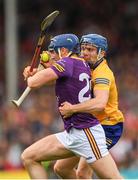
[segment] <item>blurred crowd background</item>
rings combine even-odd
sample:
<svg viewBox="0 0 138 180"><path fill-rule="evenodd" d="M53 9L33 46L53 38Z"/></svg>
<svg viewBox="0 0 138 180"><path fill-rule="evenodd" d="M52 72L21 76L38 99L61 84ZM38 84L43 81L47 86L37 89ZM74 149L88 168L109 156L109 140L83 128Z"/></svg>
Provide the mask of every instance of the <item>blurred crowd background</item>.
<svg viewBox="0 0 138 180"><path fill-rule="evenodd" d="M54 0L25 0L21 1L17 0L18 29L18 68L19 72L18 81L18 93L21 94L26 86L26 84L23 79L22 72L25 66L30 63L35 47L40 30L39 26L42 19L54 10L60 10L61 12L60 16L55 21L47 35L47 41L43 49L46 49L47 44L49 41L50 37L63 33L74 33L80 36L89 33L99 33L107 37L109 44L109 50L107 55L109 64L113 70L115 75L119 93L119 108L123 111L125 118L125 126L123 135L118 144L112 149L112 153L120 169L126 171L138 169L138 79L138 25L137 21L138 17L138 0L127 0L123 1L119 0L106 0L102 1L98 0L76 0L72 1L62 0L58 1ZM58 112L56 102L54 95L54 86L50 85L34 91L30 94L24 102L21 108L17 109L9 103L5 102L6 94L5 52L6 54L4 31L4 0L0 0L0 107L0 170L13 170L23 168L20 159L20 155L23 150L35 141L49 134L62 130L63 125Z"/></svg>

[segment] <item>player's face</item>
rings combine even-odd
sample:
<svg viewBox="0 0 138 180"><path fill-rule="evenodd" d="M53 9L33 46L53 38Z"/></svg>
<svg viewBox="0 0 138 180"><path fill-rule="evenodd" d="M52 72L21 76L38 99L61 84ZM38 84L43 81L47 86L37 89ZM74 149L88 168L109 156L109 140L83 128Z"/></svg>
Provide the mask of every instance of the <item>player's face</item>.
<svg viewBox="0 0 138 180"><path fill-rule="evenodd" d="M82 44L81 47L81 56L83 56L83 57L86 61L90 61L95 62L97 61L97 48L94 46L87 44Z"/></svg>
<svg viewBox="0 0 138 180"><path fill-rule="evenodd" d="M51 51L50 49L49 53L52 61L58 61L60 58L57 52L56 54L56 51L52 50Z"/></svg>

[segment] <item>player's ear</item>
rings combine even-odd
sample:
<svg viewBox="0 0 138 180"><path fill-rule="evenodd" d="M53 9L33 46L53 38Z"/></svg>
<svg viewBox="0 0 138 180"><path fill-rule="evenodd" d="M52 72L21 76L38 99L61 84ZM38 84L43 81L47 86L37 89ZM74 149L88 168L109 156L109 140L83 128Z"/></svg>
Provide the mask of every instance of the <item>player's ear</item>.
<svg viewBox="0 0 138 180"><path fill-rule="evenodd" d="M102 50L101 53L102 56L104 57L106 53L106 52Z"/></svg>

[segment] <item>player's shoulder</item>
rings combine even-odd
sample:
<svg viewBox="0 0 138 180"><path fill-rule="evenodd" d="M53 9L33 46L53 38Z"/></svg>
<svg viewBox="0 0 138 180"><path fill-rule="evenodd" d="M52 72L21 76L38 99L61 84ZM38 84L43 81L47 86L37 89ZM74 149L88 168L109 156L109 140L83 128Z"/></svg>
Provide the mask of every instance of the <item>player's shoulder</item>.
<svg viewBox="0 0 138 180"><path fill-rule="evenodd" d="M59 62L62 62L66 64L74 62L72 61L74 60L70 57L64 57L60 59Z"/></svg>
<svg viewBox="0 0 138 180"><path fill-rule="evenodd" d="M64 65L71 62L71 58L69 57L65 57L61 58L61 59L56 62L59 63L60 63Z"/></svg>
<svg viewBox="0 0 138 180"><path fill-rule="evenodd" d="M56 62L57 67L58 66L62 66L61 67L67 70L68 69L73 69L74 65L74 64L71 58L69 57L64 57L62 58Z"/></svg>
<svg viewBox="0 0 138 180"><path fill-rule="evenodd" d="M99 64L99 66L93 71L93 75L96 79L96 77L102 77L100 78L104 77L108 77L110 79L114 78L114 76L113 72L110 68L106 60L103 61L103 62Z"/></svg>
<svg viewBox="0 0 138 180"><path fill-rule="evenodd" d="M109 66L106 60L103 60L103 61L99 66L97 69L98 72L102 72L106 73L113 74L113 72Z"/></svg>
<svg viewBox="0 0 138 180"><path fill-rule="evenodd" d="M62 61L66 63L66 64L70 64L71 65L72 64L74 66L79 66L77 65L81 66L84 66L84 63L86 67L87 65L89 67L84 59L80 57L78 57L74 56L76 57L66 57L62 58Z"/></svg>

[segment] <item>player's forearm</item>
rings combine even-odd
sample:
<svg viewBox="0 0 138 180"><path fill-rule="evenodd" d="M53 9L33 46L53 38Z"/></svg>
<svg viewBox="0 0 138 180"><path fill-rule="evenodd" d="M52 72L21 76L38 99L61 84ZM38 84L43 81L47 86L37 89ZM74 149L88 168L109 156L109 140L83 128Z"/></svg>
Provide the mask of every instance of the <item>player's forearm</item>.
<svg viewBox="0 0 138 180"><path fill-rule="evenodd" d="M53 65L55 61L51 60L49 60L49 61L44 63L44 62L39 63L41 64L42 67L43 65L43 69L46 69L52 66L52 63ZM53 81L47 82L46 85L55 85L56 81L55 80ZM41 69L42 71L42 68Z"/></svg>
<svg viewBox="0 0 138 180"><path fill-rule="evenodd" d="M58 77L54 71L50 68L46 69L45 69L36 73L34 76L28 78L27 82L29 87L32 88L36 88L48 83L53 81L57 79Z"/></svg>
<svg viewBox="0 0 138 180"><path fill-rule="evenodd" d="M81 112L86 113L91 113L96 111L100 111L104 110L105 106L105 103L104 103L99 99L94 98L94 99L89 100L82 103L73 105L72 108L73 113Z"/></svg>

